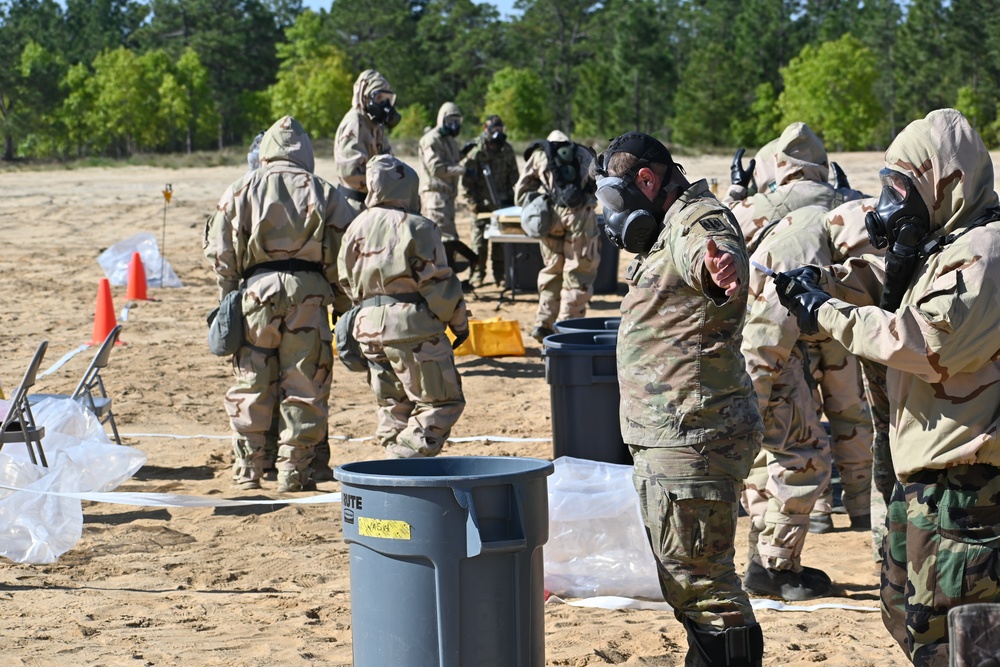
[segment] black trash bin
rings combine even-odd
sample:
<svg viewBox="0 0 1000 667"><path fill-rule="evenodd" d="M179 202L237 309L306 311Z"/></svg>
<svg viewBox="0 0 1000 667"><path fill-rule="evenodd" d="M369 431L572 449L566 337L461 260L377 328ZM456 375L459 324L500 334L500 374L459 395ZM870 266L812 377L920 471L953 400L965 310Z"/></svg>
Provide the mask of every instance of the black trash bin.
<svg viewBox="0 0 1000 667"><path fill-rule="evenodd" d="M619 316L612 317L604 316L594 317L575 318L559 321L554 324L555 333L590 333L617 332L620 325L621 317Z"/></svg>
<svg viewBox="0 0 1000 667"><path fill-rule="evenodd" d="M631 455L621 436L619 417L619 405L620 399L616 361L617 332L575 332L553 334L543 339L543 352L546 362L546 379L550 387L550 397L554 457L566 456L618 464L632 464Z"/></svg>
<svg viewBox="0 0 1000 667"><path fill-rule="evenodd" d="M537 283L538 275L544 265L538 242L521 243L515 242L502 242L494 245L502 246L504 261L505 287L515 292L537 292Z"/></svg>
<svg viewBox="0 0 1000 667"><path fill-rule="evenodd" d="M600 263L593 288L595 294L618 294L618 274L620 250L609 240L606 234L603 216L598 216L600 244Z"/></svg>

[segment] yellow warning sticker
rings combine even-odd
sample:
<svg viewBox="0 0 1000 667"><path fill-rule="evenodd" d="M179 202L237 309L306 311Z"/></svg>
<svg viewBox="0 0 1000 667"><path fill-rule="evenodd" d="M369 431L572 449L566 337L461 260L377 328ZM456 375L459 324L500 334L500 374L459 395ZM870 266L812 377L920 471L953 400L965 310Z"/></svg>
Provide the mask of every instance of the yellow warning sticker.
<svg viewBox="0 0 1000 667"><path fill-rule="evenodd" d="M358 522L359 534L362 536L389 539L404 540L411 540L411 526L404 521L398 520L388 520L359 517Z"/></svg>

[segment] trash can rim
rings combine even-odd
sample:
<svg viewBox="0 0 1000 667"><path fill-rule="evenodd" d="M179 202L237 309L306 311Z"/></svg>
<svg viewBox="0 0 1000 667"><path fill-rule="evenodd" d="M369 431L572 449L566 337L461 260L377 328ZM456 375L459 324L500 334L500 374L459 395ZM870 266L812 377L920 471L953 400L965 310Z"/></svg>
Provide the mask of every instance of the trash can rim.
<svg viewBox="0 0 1000 667"><path fill-rule="evenodd" d="M335 468L334 478L345 484L396 487L436 487L459 486L464 482L469 485L480 485L485 482L494 483L518 482L533 478L551 475L554 470L553 462L549 460L527 457L487 456L455 456L409 459L386 459L345 463ZM430 468L439 467L474 467L474 463L503 462L513 463L517 469L482 472L470 472L466 474L414 474L402 474L396 473L390 474L377 472L379 467L390 469L409 466Z"/></svg>

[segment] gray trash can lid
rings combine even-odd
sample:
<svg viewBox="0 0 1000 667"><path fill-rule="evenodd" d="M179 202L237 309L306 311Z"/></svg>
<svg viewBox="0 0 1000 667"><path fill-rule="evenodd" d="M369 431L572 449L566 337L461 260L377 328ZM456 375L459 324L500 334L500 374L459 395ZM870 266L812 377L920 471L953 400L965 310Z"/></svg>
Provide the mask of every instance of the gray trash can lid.
<svg viewBox="0 0 1000 667"><path fill-rule="evenodd" d="M545 353L558 350L577 351L595 351L600 352L615 351L617 344L617 331L613 332L577 332L553 334L544 338L543 345Z"/></svg>
<svg viewBox="0 0 1000 667"><path fill-rule="evenodd" d="M555 330L560 333L591 332L617 332L621 321L621 316L611 317L603 316L605 317L589 317L568 319L556 322L554 326Z"/></svg>

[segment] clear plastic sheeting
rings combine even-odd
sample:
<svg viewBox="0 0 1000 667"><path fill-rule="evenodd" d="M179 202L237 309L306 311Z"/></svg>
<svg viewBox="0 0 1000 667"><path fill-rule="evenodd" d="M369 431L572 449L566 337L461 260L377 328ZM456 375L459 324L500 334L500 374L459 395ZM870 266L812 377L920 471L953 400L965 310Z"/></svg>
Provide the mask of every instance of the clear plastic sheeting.
<svg viewBox="0 0 1000 667"><path fill-rule="evenodd" d="M128 278L128 268L134 252L139 252L143 264L147 285L152 288L167 287L184 287L170 265L160 253L156 239L152 233L142 232L109 247L99 256L97 261L113 286L126 286Z"/></svg>
<svg viewBox="0 0 1000 667"><path fill-rule="evenodd" d="M545 588L554 595L573 598L587 598L597 596L620 596L662 601L654 558L648 545L640 513L638 496L632 482L632 466L605 463L568 457L560 457L554 460L555 471L548 479L549 521L549 538L543 550Z"/></svg>
<svg viewBox="0 0 1000 667"><path fill-rule="evenodd" d="M7 442L0 451L0 482L7 486L46 492L67 492L110 491L131 477L146 461L146 455L135 448L113 444L94 415L74 400L49 398L31 406L35 421L46 429L42 445L49 464L48 468L30 463L24 444ZM17 562L37 564L51 563L77 544L82 534L83 516L81 500L29 492L0 490L0 555ZM0 413L5 414L9 407L9 401L0 401Z"/></svg>

